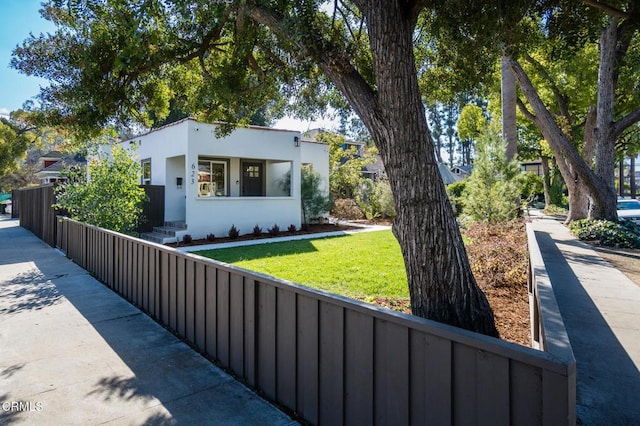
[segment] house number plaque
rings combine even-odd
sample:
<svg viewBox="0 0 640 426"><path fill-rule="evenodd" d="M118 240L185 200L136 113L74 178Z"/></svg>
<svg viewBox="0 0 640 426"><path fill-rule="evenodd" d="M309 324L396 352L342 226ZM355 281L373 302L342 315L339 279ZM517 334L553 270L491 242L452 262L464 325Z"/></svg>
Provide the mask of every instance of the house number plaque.
<svg viewBox="0 0 640 426"><path fill-rule="evenodd" d="M196 172L196 167L195 163L192 163L191 168L192 169L191 174L190 181L191 179L191 184L195 184Z"/></svg>

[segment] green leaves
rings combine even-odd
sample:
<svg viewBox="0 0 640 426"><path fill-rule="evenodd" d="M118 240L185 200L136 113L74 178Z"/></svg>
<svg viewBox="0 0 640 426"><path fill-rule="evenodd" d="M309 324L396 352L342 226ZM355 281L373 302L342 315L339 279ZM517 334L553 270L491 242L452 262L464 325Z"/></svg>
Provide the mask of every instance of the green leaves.
<svg viewBox="0 0 640 426"><path fill-rule="evenodd" d="M111 158L100 158L91 160L86 170L76 169L68 172L69 182L60 187L57 197L57 207L69 211L74 219L90 224L120 232L130 234L134 232L138 224L140 214L142 210L142 203L146 196L143 188L139 186L141 172L139 163L133 159L130 153L119 145L112 145Z"/></svg>

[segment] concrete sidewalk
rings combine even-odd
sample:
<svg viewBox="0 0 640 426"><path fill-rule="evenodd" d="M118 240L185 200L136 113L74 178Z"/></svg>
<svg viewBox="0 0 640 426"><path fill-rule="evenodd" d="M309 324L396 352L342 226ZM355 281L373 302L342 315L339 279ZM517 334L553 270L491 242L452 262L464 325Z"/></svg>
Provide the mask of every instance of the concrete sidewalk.
<svg viewBox="0 0 640 426"><path fill-rule="evenodd" d="M107 424L197 424L234 425L259 424L288 425L296 422L198 354L147 316L91 277L88 273L45 244L29 232L18 226L17 221L2 217L0 221L0 424L51 424L80 425Z"/></svg>
<svg viewBox="0 0 640 426"><path fill-rule="evenodd" d="M577 368L577 416L582 425L640 425L640 288L622 273L600 257L590 246L577 240L560 221L547 217L533 219L533 225L575 356Z"/></svg>

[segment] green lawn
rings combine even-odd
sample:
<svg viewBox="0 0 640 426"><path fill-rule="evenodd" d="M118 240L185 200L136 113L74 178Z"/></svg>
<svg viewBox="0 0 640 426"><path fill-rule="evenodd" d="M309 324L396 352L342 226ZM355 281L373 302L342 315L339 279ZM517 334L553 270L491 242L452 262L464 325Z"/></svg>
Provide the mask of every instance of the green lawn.
<svg viewBox="0 0 640 426"><path fill-rule="evenodd" d="M370 297L408 298L406 274L399 246L392 233L388 231L369 232L337 237L262 244L241 247L200 251L197 254L255 271L326 291L351 297L361 296Z"/></svg>

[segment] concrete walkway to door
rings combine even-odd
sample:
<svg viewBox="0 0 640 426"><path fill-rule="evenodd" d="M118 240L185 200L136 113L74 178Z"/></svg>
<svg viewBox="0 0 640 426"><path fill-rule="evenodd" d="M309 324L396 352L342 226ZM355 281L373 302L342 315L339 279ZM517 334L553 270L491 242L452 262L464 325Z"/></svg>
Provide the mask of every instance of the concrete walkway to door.
<svg viewBox="0 0 640 426"><path fill-rule="evenodd" d="M537 217L532 223L545 264L575 356L577 371L577 417L582 425L640 425L640 288L617 269L604 260L588 245L577 240L560 220L549 217Z"/></svg>
<svg viewBox="0 0 640 426"><path fill-rule="evenodd" d="M30 232L18 226L18 221L0 215L0 425L17 424L41 425L154 424L242 425L254 424L285 425L296 424L293 420L197 353L136 308L90 276L87 272L44 243Z"/></svg>

